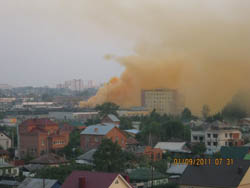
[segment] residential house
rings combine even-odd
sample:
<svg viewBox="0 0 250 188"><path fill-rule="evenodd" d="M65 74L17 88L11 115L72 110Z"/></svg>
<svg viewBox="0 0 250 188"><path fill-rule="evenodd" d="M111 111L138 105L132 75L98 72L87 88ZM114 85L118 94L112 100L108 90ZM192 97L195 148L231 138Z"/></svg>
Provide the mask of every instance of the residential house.
<svg viewBox="0 0 250 188"><path fill-rule="evenodd" d="M243 145L242 133L236 128L233 127L223 122L217 121L215 121L207 126L204 130L194 131L193 129L191 132L191 142L193 143L197 143L201 142L206 144L205 145L207 149L206 153L211 154L220 151L221 146L239 146Z"/></svg>
<svg viewBox="0 0 250 188"><path fill-rule="evenodd" d="M118 128L117 128L115 124L105 123L101 124L100 124L89 126L83 131L81 133L80 140L81 148L85 151L96 148L101 144L103 138L108 138L112 140L113 142L117 142L124 150L126 147L127 139L125 134Z"/></svg>
<svg viewBox="0 0 250 188"><path fill-rule="evenodd" d="M150 187L163 185L168 183L168 180L167 175L161 173L156 170L153 170L149 168L138 168L132 170L128 173L129 175L130 181L134 188L150 188ZM153 177L153 182L152 180Z"/></svg>
<svg viewBox="0 0 250 188"><path fill-rule="evenodd" d="M58 180L52 179L47 179L31 178L27 178L17 187L20 188L61 188L61 185Z"/></svg>
<svg viewBox="0 0 250 188"><path fill-rule="evenodd" d="M37 164L29 164L25 165L21 168L23 176L28 177L34 177L37 171L45 167L45 165Z"/></svg>
<svg viewBox="0 0 250 188"><path fill-rule="evenodd" d="M64 147L68 144L69 140L69 132L64 130L60 129L58 124L46 118L42 118L38 119L30 119L25 121L20 125L19 126L19 154L21 158L23 158L28 155L34 157L38 157L42 154L43 154L52 150L56 150L60 149Z"/></svg>
<svg viewBox="0 0 250 188"><path fill-rule="evenodd" d="M107 114L109 115L104 116L101 121L101 123L112 123L116 125L118 128L120 125L120 121L116 116L112 114Z"/></svg>
<svg viewBox="0 0 250 188"><path fill-rule="evenodd" d="M174 183L179 183L179 181L182 175L187 167L187 164L175 164L173 162L167 170L166 173L168 176L168 178L169 182Z"/></svg>
<svg viewBox="0 0 250 188"><path fill-rule="evenodd" d="M136 129L130 129L128 130L124 130L127 134L133 137L136 137L137 134L141 132L140 131Z"/></svg>
<svg viewBox="0 0 250 188"><path fill-rule="evenodd" d="M62 186L62 188L132 188L132 186L121 175L116 173L93 172L88 171L73 171L70 176L67 177Z"/></svg>
<svg viewBox="0 0 250 188"><path fill-rule="evenodd" d="M127 151L134 152L136 151L139 145L139 143L136 139L132 137L128 137L127 139L126 148Z"/></svg>
<svg viewBox="0 0 250 188"><path fill-rule="evenodd" d="M93 157L93 156L97 149L92 149L82 155L78 157L77 158L76 163L81 164L93 165L94 158Z"/></svg>
<svg viewBox="0 0 250 188"><path fill-rule="evenodd" d="M4 158L0 159L0 177L7 178L11 177L15 177L19 176L19 168L12 165L4 161L6 160L2 159Z"/></svg>
<svg viewBox="0 0 250 188"><path fill-rule="evenodd" d="M32 164L37 164L49 166L56 166L56 167L60 165L67 164L70 162L68 161L62 157L52 153L47 153L49 154L45 154L37 158L30 161L29 163Z"/></svg>
<svg viewBox="0 0 250 188"><path fill-rule="evenodd" d="M229 165L224 164L224 163L220 165L216 164L212 161L210 165L199 166L195 166L189 165L188 166L184 172L180 180L180 188L191 188L189 187L196 188L237 188L248 171L250 163L250 161L239 160L235 160L233 164Z"/></svg>
<svg viewBox="0 0 250 188"><path fill-rule="evenodd" d="M249 188L250 186L250 168L248 168L248 169L240 183L238 187L236 188Z"/></svg>
<svg viewBox="0 0 250 188"><path fill-rule="evenodd" d="M191 152L186 146L186 142L158 142L154 148L158 148L162 150L164 151L162 152L178 153L191 153Z"/></svg>
<svg viewBox="0 0 250 188"><path fill-rule="evenodd" d="M2 149L7 150L9 148L11 148L11 138L5 133L1 131L0 134L0 147L2 147Z"/></svg>

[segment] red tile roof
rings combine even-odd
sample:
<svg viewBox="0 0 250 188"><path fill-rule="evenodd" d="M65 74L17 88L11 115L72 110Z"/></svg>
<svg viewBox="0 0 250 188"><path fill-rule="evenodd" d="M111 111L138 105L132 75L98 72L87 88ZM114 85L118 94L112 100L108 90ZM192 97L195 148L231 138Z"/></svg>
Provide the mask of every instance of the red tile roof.
<svg viewBox="0 0 250 188"><path fill-rule="evenodd" d="M108 188L119 174L115 173L94 172L86 171L73 171L70 176L67 177L61 188L78 188L79 186L79 177L85 177L86 184L85 185L86 188Z"/></svg>

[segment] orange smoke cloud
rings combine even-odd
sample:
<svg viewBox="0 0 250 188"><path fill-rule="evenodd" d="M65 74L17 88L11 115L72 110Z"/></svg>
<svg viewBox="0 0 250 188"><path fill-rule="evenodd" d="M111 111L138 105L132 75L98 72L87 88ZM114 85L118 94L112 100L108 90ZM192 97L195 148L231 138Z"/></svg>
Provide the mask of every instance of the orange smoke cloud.
<svg viewBox="0 0 250 188"><path fill-rule="evenodd" d="M102 9L98 11L94 10L96 14L106 13L101 20L96 20L103 28L105 23L110 32L119 33L125 37L136 40L136 47L134 51L134 55L123 57L117 57L110 55L106 56L106 59L114 59L126 68L119 78L114 78L107 84L98 91L97 95L93 97L88 101L80 104L82 106L88 105L92 106L108 101L116 103L122 106L129 106L140 105L140 95L141 89L167 88L172 88L179 89L185 96L186 104L194 113L199 113L203 104L208 104L213 112L219 111L232 97L236 93L241 89L250 88L250 54L248 51L250 48L250 2L238 2L228 0L216 5L217 1L210 1L205 4L197 1L191 1L181 4L176 1L169 1L158 3L147 1L142 5L134 4L135 9L130 9L129 2L126 6L117 3L117 1L110 1L109 6L103 4ZM110 7L113 9L112 15L106 12ZM114 23L113 17L120 21ZM128 28L128 33L124 33L124 31Z"/></svg>

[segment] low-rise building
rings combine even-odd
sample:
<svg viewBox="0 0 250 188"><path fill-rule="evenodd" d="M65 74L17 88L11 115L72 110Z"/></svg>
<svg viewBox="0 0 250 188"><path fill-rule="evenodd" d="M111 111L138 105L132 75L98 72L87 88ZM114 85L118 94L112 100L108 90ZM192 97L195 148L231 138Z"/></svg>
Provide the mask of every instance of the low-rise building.
<svg viewBox="0 0 250 188"><path fill-rule="evenodd" d="M186 142L158 142L154 148L158 148L164 151L164 152L177 153L191 153L191 152L186 146Z"/></svg>
<svg viewBox="0 0 250 188"><path fill-rule="evenodd" d="M103 138L108 138L112 140L113 142L117 142L121 147L125 149L126 147L127 140L126 136L115 124L105 123L104 124L100 124L88 126L85 130L81 132L80 140L81 148L85 151L96 148L101 144Z"/></svg>
<svg viewBox="0 0 250 188"><path fill-rule="evenodd" d="M60 188L61 186L61 185L58 180L52 179L47 179L31 178L27 178L17 187L20 188Z"/></svg>
<svg viewBox="0 0 250 188"><path fill-rule="evenodd" d="M46 153L52 150L56 150L64 147L68 144L69 140L69 132L64 130L60 129L58 124L46 118L42 118L40 119L31 119L24 121L21 125L20 124L18 129L19 131L19 154L21 158L23 158L28 155L34 157L38 157L42 154Z"/></svg>
<svg viewBox="0 0 250 188"><path fill-rule="evenodd" d="M67 177L62 186L62 188L133 188L126 180L124 177L119 174L115 173L94 172L87 171L74 171L70 174L71 175Z"/></svg>
<svg viewBox="0 0 250 188"><path fill-rule="evenodd" d="M4 150L8 150L6 149L11 148L11 142L12 144L11 139L6 133L3 132L0 132L0 145Z"/></svg>
<svg viewBox="0 0 250 188"><path fill-rule="evenodd" d="M198 166L188 165L188 166L184 172L180 180L180 188L191 188L189 187L196 188L236 188L240 185L243 178L247 173L249 168L250 162L250 161L236 160L235 160L233 164L227 165L222 161L221 165L219 165L213 162L212 161L210 165L204 165ZM249 183L248 185L243 188L248 187L249 187Z"/></svg>
<svg viewBox="0 0 250 188"><path fill-rule="evenodd" d="M156 187L162 185L164 185L168 183L168 180L167 175L161 173L156 170L153 170L149 168L139 168L131 170L128 174L129 174L130 181L134 188L145 188ZM153 177L153 182L152 180Z"/></svg>
<svg viewBox="0 0 250 188"><path fill-rule="evenodd" d="M30 161L29 163L32 164L37 164L47 166L53 166L57 167L57 166L61 165L65 164L64 165L69 163L69 161L68 161L62 157L52 153L47 153L49 154L45 154L37 158Z"/></svg>
<svg viewBox="0 0 250 188"><path fill-rule="evenodd" d="M116 116L112 114L107 114L109 115L104 116L102 120L101 119L101 123L112 123L118 126L116 127L119 127L120 123L120 121Z"/></svg>
<svg viewBox="0 0 250 188"><path fill-rule="evenodd" d="M93 156L94 154L97 150L98 149L92 149L90 150L78 157L77 158L76 163L81 164L93 165L94 160Z"/></svg>

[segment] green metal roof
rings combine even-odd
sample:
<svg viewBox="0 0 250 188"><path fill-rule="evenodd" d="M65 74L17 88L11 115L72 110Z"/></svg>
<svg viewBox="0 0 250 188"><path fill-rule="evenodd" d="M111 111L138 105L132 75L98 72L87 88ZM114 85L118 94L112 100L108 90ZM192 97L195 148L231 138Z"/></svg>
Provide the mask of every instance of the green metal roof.
<svg viewBox="0 0 250 188"><path fill-rule="evenodd" d="M239 159L244 159L245 155L248 153L249 149L249 147L229 147L223 146L220 151L222 158L226 158Z"/></svg>
<svg viewBox="0 0 250 188"><path fill-rule="evenodd" d="M148 181L152 179L152 169L148 168L139 168L132 170L129 174L129 176L132 182L133 180L136 181ZM165 175L155 170L154 170L153 174L153 178L154 180L157 179L162 179L167 178L167 175Z"/></svg>

